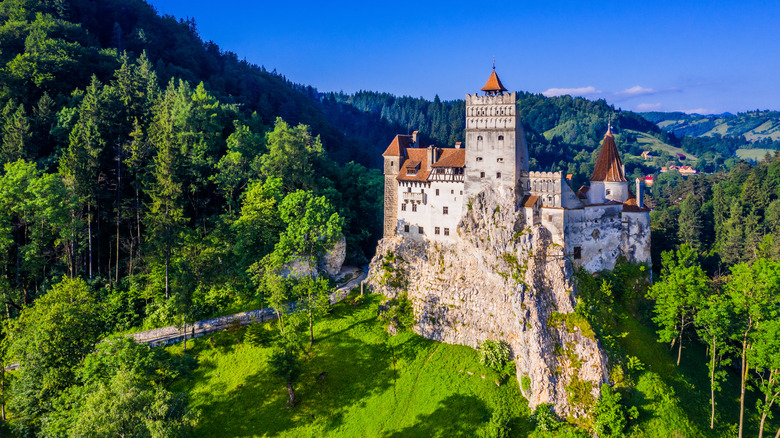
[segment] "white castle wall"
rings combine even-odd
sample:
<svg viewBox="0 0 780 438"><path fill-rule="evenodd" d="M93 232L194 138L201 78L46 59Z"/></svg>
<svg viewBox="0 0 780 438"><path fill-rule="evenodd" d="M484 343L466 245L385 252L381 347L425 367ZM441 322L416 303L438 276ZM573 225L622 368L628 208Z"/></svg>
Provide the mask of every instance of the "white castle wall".
<svg viewBox="0 0 780 438"><path fill-rule="evenodd" d="M575 265L582 266L590 272L594 272L606 269L613 269L622 247L622 225L621 217L622 205L600 205L596 206L589 206L579 209L567 210L564 230L566 242L566 254L570 256ZM579 247L581 254L580 260L574 257L575 247Z"/></svg>
<svg viewBox="0 0 780 438"><path fill-rule="evenodd" d="M457 226L463 212L464 182L444 181L432 181L424 183L418 183L406 182L396 183L398 192L397 197L397 234L417 241L430 240L448 242L455 242L458 237L457 232ZM412 203L416 204L416 211L413 211ZM445 235L445 228L449 230L449 235ZM405 226L409 226L409 232L405 231ZM423 227L423 233L419 232L419 227ZM439 226L439 234L434 233ZM444 207L447 207L447 214L444 213ZM406 204L405 211L401 205Z"/></svg>
<svg viewBox="0 0 780 438"><path fill-rule="evenodd" d="M622 251L628 261L639 263L651 263L651 240L650 217L648 212L622 212L622 221L623 235L622 239L623 243Z"/></svg>

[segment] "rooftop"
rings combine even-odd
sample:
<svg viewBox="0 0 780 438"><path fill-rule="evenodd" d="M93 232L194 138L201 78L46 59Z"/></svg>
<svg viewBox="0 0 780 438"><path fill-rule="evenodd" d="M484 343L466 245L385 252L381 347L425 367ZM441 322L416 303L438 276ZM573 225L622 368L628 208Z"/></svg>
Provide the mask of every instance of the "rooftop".
<svg viewBox="0 0 780 438"><path fill-rule="evenodd" d="M610 126L605 135L596 163L594 167L594 171L590 179L592 181L617 182L628 182L624 174L623 167Z"/></svg>
<svg viewBox="0 0 780 438"><path fill-rule="evenodd" d="M493 70L486 83L481 90L486 92L488 94L492 94L501 93L507 91L507 90L503 85L495 71L495 64Z"/></svg>

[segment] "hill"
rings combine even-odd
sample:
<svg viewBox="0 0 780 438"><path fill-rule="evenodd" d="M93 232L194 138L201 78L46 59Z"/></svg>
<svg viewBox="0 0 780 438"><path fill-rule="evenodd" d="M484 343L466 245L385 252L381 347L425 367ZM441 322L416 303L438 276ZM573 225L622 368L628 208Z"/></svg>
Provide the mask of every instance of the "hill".
<svg viewBox="0 0 780 438"><path fill-rule="evenodd" d="M744 136L747 141L753 142L766 139L773 141L780 140L780 111L755 111L740 113L735 115L728 113L717 115L710 115L688 114L680 112L655 112L639 113L646 119L657 124L660 128L672 133L679 137L686 136L698 137L703 136L711 136L717 134L723 136Z"/></svg>

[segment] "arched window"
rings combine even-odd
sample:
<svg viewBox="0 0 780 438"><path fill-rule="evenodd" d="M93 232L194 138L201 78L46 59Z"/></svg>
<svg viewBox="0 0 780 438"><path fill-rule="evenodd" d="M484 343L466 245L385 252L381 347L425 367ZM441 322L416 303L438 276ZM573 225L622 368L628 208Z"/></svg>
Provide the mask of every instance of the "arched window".
<svg viewBox="0 0 780 438"><path fill-rule="evenodd" d="M483 137L482 136L478 136L477 138L478 142L479 140L483 140Z"/></svg>
<svg viewBox="0 0 780 438"><path fill-rule="evenodd" d="M499 141L504 140L504 136L503 135L499 135L498 138Z"/></svg>

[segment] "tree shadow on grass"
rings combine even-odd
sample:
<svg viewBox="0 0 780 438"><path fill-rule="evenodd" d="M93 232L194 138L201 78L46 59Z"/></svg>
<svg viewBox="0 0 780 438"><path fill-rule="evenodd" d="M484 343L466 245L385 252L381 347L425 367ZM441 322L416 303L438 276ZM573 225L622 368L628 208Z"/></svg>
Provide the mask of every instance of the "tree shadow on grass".
<svg viewBox="0 0 780 438"><path fill-rule="evenodd" d="M485 403L477 397L459 394L455 394L443 399L432 413L418 415L415 420L415 424L385 435L388 438L415 437L476 437L478 430L482 424L489 420L490 412Z"/></svg>
<svg viewBox="0 0 780 438"><path fill-rule="evenodd" d="M343 425L345 412L374 395L385 391L392 386L397 376L392 366L391 352L385 342L372 343L362 340L360 325L365 324L370 325L371 320L356 318L355 322L345 329L332 332L326 337L318 336L312 355L301 358L302 374L296 388L297 405L291 409L286 407L287 395L284 383L271 375L265 366L258 372L246 377L243 382L230 392L225 393L225 388L209 392L217 395L207 397L205 403L199 404L202 412L199 427L200 435L210 435L218 432L222 436L274 436L297 427L329 432ZM324 372L325 376L321 380L319 376Z"/></svg>

